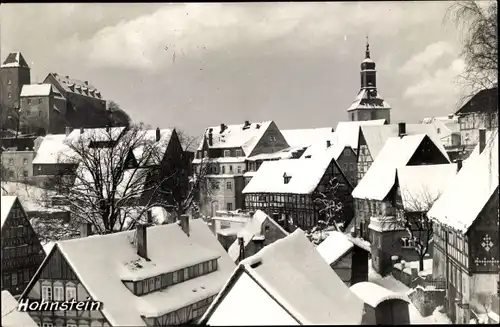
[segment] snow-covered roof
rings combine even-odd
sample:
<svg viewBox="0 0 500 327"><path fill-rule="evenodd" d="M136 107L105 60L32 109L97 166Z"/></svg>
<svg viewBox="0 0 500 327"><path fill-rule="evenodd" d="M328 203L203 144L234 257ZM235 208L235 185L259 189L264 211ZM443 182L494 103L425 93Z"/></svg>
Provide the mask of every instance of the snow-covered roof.
<svg viewBox="0 0 500 327"><path fill-rule="evenodd" d="M391 106L384 100L380 94L377 89L373 88L369 89L362 88L359 92L351 106L346 110L349 111L360 109L391 109Z"/></svg>
<svg viewBox="0 0 500 327"><path fill-rule="evenodd" d="M29 66L20 52L12 52L14 53L9 53L9 54L1 66L1 68L13 68L18 67L29 68Z"/></svg>
<svg viewBox="0 0 500 327"><path fill-rule="evenodd" d="M374 63L374 61L370 58L366 58L361 62L364 63Z"/></svg>
<svg viewBox="0 0 500 327"><path fill-rule="evenodd" d="M256 236L261 236L263 232L262 228L265 221L267 220L273 224L282 233L283 237L289 234L281 227L281 226L265 213L261 210L257 210L254 214L251 220L246 223L244 227L238 231L238 237L243 237L245 248ZM235 263L238 260L240 247L237 238L233 243L228 250L228 254Z"/></svg>
<svg viewBox="0 0 500 327"><path fill-rule="evenodd" d="M333 127L327 127L323 128L319 128L299 129L281 130L282 135L284 136L288 144L293 147L306 147L319 140L325 140L329 139L334 131Z"/></svg>
<svg viewBox="0 0 500 327"><path fill-rule="evenodd" d="M343 143L346 145L350 146L354 149L357 149L360 130L360 126L380 126L386 123L386 119L379 119L377 120L357 121L339 122L335 130L339 143Z"/></svg>
<svg viewBox="0 0 500 327"><path fill-rule="evenodd" d="M429 211L427 215L440 223L460 231L466 233L488 201L498 188L499 184L498 159L498 142L499 144L498 129L487 141L485 148L481 154L477 154L470 157L462 168L445 188L442 194ZM464 193L464 189L469 190Z"/></svg>
<svg viewBox="0 0 500 327"><path fill-rule="evenodd" d="M346 146L343 142L336 142L330 140L330 146L328 146L327 141L321 140L322 141L317 141L310 146L306 150L301 157L301 159L310 159L319 156L323 156L327 155L336 160L338 160L340 156L343 152Z"/></svg>
<svg viewBox="0 0 500 327"><path fill-rule="evenodd" d="M405 295L399 294L377 284L370 282L360 282L351 286L350 290L358 296L362 300L367 304L374 308L375 308L384 301L397 299L405 302L410 303L406 300Z"/></svg>
<svg viewBox="0 0 500 327"><path fill-rule="evenodd" d="M16 196L6 196L2 195L1 198L1 209L0 207L1 213L1 227L3 227L4 223L6 220L17 198Z"/></svg>
<svg viewBox="0 0 500 327"><path fill-rule="evenodd" d="M121 136L125 129L125 127L110 127L108 132L107 128L84 128L84 129L82 134L80 128L75 129L69 134L67 138L69 142L75 141L81 138L84 140L93 142L108 141L116 141Z"/></svg>
<svg viewBox="0 0 500 327"><path fill-rule="evenodd" d="M103 99L101 93L92 85L87 82L89 81L84 81L72 78L68 76L63 76L56 73L50 73L49 76L52 76L66 92L75 93L81 95L99 99Z"/></svg>
<svg viewBox="0 0 500 327"><path fill-rule="evenodd" d="M295 153L304 149L306 148L301 146L300 146L298 147L291 147L277 151L278 152L268 153L263 153L252 156L247 158L248 160L253 161L261 160L282 159L289 159L293 158L294 153Z"/></svg>
<svg viewBox="0 0 500 327"><path fill-rule="evenodd" d="M399 128L398 124L392 124L388 125L375 126L371 125L360 125L360 131L363 135L373 160L375 160L388 138L398 136ZM434 126L429 124L406 124L406 135L426 134L440 150L447 159L449 158L447 153Z"/></svg>
<svg viewBox="0 0 500 327"><path fill-rule="evenodd" d="M139 144L133 151L134 156L139 163L147 163L143 161L151 161L156 164L159 164L165 153L170 142L173 131L172 129L160 129L160 138L158 142L156 139L156 129L148 129L150 130L142 131L138 132ZM146 155L152 158L142 158L144 152L146 148Z"/></svg>
<svg viewBox="0 0 500 327"><path fill-rule="evenodd" d="M257 172L243 190L242 193L281 193L304 194L309 194L314 191L327 169L333 159L326 157L320 157L302 160L298 159L292 159L273 161L266 161L262 163ZM289 182L285 185L284 178L284 174L290 178Z"/></svg>
<svg viewBox="0 0 500 327"><path fill-rule="evenodd" d="M61 96L60 92L51 84L27 84L22 86L22 89L20 95L21 97L38 96L49 96L51 93L51 91L56 94L56 95Z"/></svg>
<svg viewBox="0 0 500 327"><path fill-rule="evenodd" d="M406 165L414 154L426 136L425 134L420 134L416 135L409 135L402 137L391 137L386 141L384 146L377 157L364 176L353 191L352 196L359 199L369 199L382 201L387 195L394 185L396 176L396 168L402 167Z"/></svg>
<svg viewBox="0 0 500 327"><path fill-rule="evenodd" d="M397 175L404 209L408 211L428 211L430 207L440 195L446 186L455 176L457 172L457 164L442 164L438 165L428 165L406 166L397 168Z"/></svg>
<svg viewBox="0 0 500 327"><path fill-rule="evenodd" d="M219 148L237 148L241 147L243 149L245 156L249 156L264 134L265 132L273 122L271 121L266 121L262 122L250 123L250 125L245 128L245 124L225 125L225 128L221 134L221 126L208 127L205 132L204 137L201 141L197 150L202 150L206 138L207 142L207 146L212 149ZM208 145L208 137L211 129L212 133L212 145Z"/></svg>
<svg viewBox="0 0 500 327"><path fill-rule="evenodd" d="M58 248L66 259L82 284L94 300L105 303L101 311L112 326L147 326L141 315L148 317L163 315L214 295L219 292L235 267L232 261L202 219L189 220L189 236L184 233L178 224L147 227L147 255L150 261L145 260L137 255L137 250L133 243L135 231L128 231L105 235L98 235L57 242L52 251ZM163 290L137 297L123 284L122 279L140 279L185 268L215 258L219 258L217 271L170 286ZM48 261L49 255L42 264L43 268ZM31 283L35 283L36 277Z"/></svg>
<svg viewBox="0 0 500 327"><path fill-rule="evenodd" d="M337 262L341 258L349 251L354 247L353 243L349 240L347 236L340 232L336 231L332 231L327 238L316 247L317 250L326 262L327 264L331 265Z"/></svg>
<svg viewBox="0 0 500 327"><path fill-rule="evenodd" d="M364 303L354 295L323 259L301 229L298 229L291 234L265 247L256 254L242 261L239 267L234 273L236 275L242 269L283 308L300 324L312 325L319 324L360 325L362 320ZM230 292L230 288L233 283L231 278L208 309L201 321L206 321L217 308L220 302L224 301L225 293Z"/></svg>
<svg viewBox="0 0 500 327"><path fill-rule="evenodd" d="M33 164L54 164L63 162L66 163L74 162L75 153L73 151L66 143L66 134L47 134L42 140L38 149L35 157L33 160Z"/></svg>
<svg viewBox="0 0 500 327"><path fill-rule="evenodd" d="M404 228L398 221L394 216L372 216L369 223L368 228L375 231L379 232L392 231L400 230L404 230Z"/></svg>
<svg viewBox="0 0 500 327"><path fill-rule="evenodd" d="M51 196L56 195L56 192L38 187L33 185L28 184L19 182L1 182L2 192L2 196L9 195L16 196L22 204L23 208L26 212L42 212L59 211L59 209L50 208L46 206L47 201Z"/></svg>
<svg viewBox="0 0 500 327"><path fill-rule="evenodd" d="M159 225L166 224L171 216L165 208L158 206L150 207L150 208L143 206L123 206L118 209L120 213L120 218L116 222L116 226L117 230L127 230L132 222L139 223L149 223L147 219L147 212L149 211L151 214L151 223L155 225Z"/></svg>
<svg viewBox="0 0 500 327"><path fill-rule="evenodd" d="M193 159L192 163L194 164L198 164L202 162L207 163L228 163L226 164L233 163L244 163L246 159L246 157L219 157L215 158L206 158L202 159L198 158Z"/></svg>
<svg viewBox="0 0 500 327"><path fill-rule="evenodd" d="M19 302L13 297L9 291L3 290L1 293L1 327L37 327L37 325L31 317L28 312L21 311L17 310Z"/></svg>
<svg viewBox="0 0 500 327"><path fill-rule="evenodd" d="M448 137L452 134L460 132L460 125L458 120L458 116L453 116L452 118L446 117L436 117L424 118L422 121L423 124L431 124L435 126L436 132L440 129L438 134L441 139Z"/></svg>

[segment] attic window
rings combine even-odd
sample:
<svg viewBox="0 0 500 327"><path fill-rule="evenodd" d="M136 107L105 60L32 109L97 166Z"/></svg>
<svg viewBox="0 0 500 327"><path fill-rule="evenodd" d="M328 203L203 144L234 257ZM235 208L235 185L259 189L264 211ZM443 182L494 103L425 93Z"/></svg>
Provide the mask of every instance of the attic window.
<svg viewBox="0 0 500 327"><path fill-rule="evenodd" d="M293 176L288 176L286 173L286 172L283 174L284 184L288 184L292 177Z"/></svg>
<svg viewBox="0 0 500 327"><path fill-rule="evenodd" d="M276 137L274 135L270 135L272 136L269 136L269 141L274 143L275 141L276 143Z"/></svg>

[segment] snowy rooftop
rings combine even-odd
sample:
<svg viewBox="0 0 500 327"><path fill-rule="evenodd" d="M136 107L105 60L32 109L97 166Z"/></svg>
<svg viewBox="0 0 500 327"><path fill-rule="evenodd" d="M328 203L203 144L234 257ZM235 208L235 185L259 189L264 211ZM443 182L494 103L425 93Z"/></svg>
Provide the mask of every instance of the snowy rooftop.
<svg viewBox="0 0 500 327"><path fill-rule="evenodd" d="M160 129L160 138L158 142L156 139L156 129L151 129L149 130L138 132L139 144L133 151L134 156L139 163L148 163L151 161L158 165L166 151L172 135L173 131L172 129ZM146 151L146 156L151 158L143 158L143 156Z"/></svg>
<svg viewBox="0 0 500 327"><path fill-rule="evenodd" d="M317 250L326 262L327 264L331 265L335 263L345 255L349 251L354 247L353 243L349 240L347 236L340 232L336 231L332 231L328 237L316 247Z"/></svg>
<svg viewBox="0 0 500 327"><path fill-rule="evenodd" d="M1 213L1 227L3 227L4 223L6 220L14 204L17 197L15 196L6 196L2 195L1 198L1 209L0 207Z"/></svg>
<svg viewBox="0 0 500 327"><path fill-rule="evenodd" d="M327 169L332 159L326 156L304 160L296 159L292 159L273 161L269 161L263 162L257 172L244 189L242 193L281 193L304 194L309 194L315 190L320 181ZM285 185L284 178L284 174L290 178L289 182Z"/></svg>
<svg viewBox="0 0 500 327"><path fill-rule="evenodd" d="M473 224L481 211L499 186L498 147L499 139L497 130L487 141L485 148L482 153L473 155L467 160L467 164L463 166L453 179L445 188L442 194L429 211L428 216L442 224L449 226L464 233L468 231L469 227ZM464 188L469 191L464 193Z"/></svg>
<svg viewBox="0 0 500 327"><path fill-rule="evenodd" d="M380 126L385 124L385 119L380 119L376 120L358 121L339 122L335 130L337 137L339 142L352 147L353 149L357 149L360 129L360 126Z"/></svg>
<svg viewBox="0 0 500 327"><path fill-rule="evenodd" d="M336 160L338 160L340 156L343 152L346 146L343 142L330 141L330 145L328 146L327 142L323 140L317 141L310 146L306 150L301 157L301 159L309 159L314 158L320 156L324 156L326 155Z"/></svg>
<svg viewBox="0 0 500 327"><path fill-rule="evenodd" d="M242 148L245 155L247 156L251 155L253 150L271 124L275 124L271 121L260 122L252 123L247 127L243 124L225 125L225 128L221 134L221 126L216 126L207 128L198 148L198 150L202 150L203 145L206 139L208 148ZM212 133L212 147L208 143L208 137L211 129Z"/></svg>
<svg viewBox="0 0 500 327"><path fill-rule="evenodd" d="M457 172L457 164L442 164L438 165L428 165L406 166L397 168L397 174L404 208L408 211L422 211L426 212L430 209L430 205L440 196L446 186L455 176Z"/></svg>
<svg viewBox="0 0 500 327"><path fill-rule="evenodd" d="M58 209L48 208L45 204L51 195L55 195L54 191L47 190L39 187L23 183L17 182L1 182L2 192L2 197L5 195L10 195L18 197L18 198L26 212L45 211L47 212L52 211L59 211Z"/></svg>
<svg viewBox="0 0 500 327"><path fill-rule="evenodd" d="M38 327L34 320L30 317L29 313L16 310L18 306L18 301L13 297L9 291L3 290L1 293L1 327Z"/></svg>
<svg viewBox="0 0 500 327"><path fill-rule="evenodd" d="M286 130L281 130L282 135L284 136L288 144L293 147L305 147L309 146L319 140L325 140L330 139L334 131L333 127L326 127L324 128L296 129Z"/></svg>
<svg viewBox="0 0 500 327"><path fill-rule="evenodd" d="M263 230L262 230L264 222L267 220L274 224L278 230L280 230L283 236L285 236L289 234L276 222L261 210L257 210L250 221L241 229L240 229L238 233L238 237L243 237L244 241L245 248L255 237L263 235ZM228 254L235 263L238 259L240 250L238 240L235 240L228 250Z"/></svg>
<svg viewBox="0 0 500 327"><path fill-rule="evenodd" d="M81 134L81 129L75 129L69 134L67 138L69 142L77 141L77 140L81 139L92 142L107 141L116 141L122 134L125 130L125 127L111 127L108 132L107 128L85 128Z"/></svg>
<svg viewBox="0 0 500 327"><path fill-rule="evenodd" d="M43 138L41 143L33 160L33 164L55 164L59 162L70 163L68 162L73 162L76 160L74 158L75 154L71 148L67 145L66 140L66 134L48 134Z"/></svg>
<svg viewBox="0 0 500 327"><path fill-rule="evenodd" d="M359 109L391 109L391 106L384 100L380 94L375 88L371 89L366 89L362 88L359 92L353 103L351 105L347 110L348 111Z"/></svg>
<svg viewBox="0 0 500 327"><path fill-rule="evenodd" d="M1 68L7 68L20 67L29 68L29 66L20 52L12 52L14 53L9 53L9 54L1 66Z"/></svg>
<svg viewBox="0 0 500 327"><path fill-rule="evenodd" d="M371 282L361 282L355 284L350 287L350 290L354 293L367 304L374 308L375 308L381 303L388 300L395 299L404 301L408 303L408 300L403 295L399 294L381 286Z"/></svg>
<svg viewBox="0 0 500 327"><path fill-rule="evenodd" d="M51 84L26 84L28 85L23 85L20 96L22 97L37 96L48 96L52 93L51 92L59 96L61 96L60 92Z"/></svg>
<svg viewBox="0 0 500 327"><path fill-rule="evenodd" d="M151 317L168 313L218 293L235 268L234 264L203 220L190 220L190 236L186 235L178 224L147 227L147 246L149 262L138 256L133 242L135 230L105 235L99 235L58 242L52 251L58 248L67 260L83 285L94 300L106 303L102 312L112 326L147 326L141 316ZM123 278L137 279L178 270L219 256L217 271L195 278L143 296L135 296L122 282ZM42 265L46 264L47 258Z"/></svg>
<svg viewBox="0 0 500 327"><path fill-rule="evenodd" d="M270 296L288 312L300 324L312 325L317 324L324 324L357 325L361 324L363 312L363 302L353 293L348 288L319 254L302 230L298 229L295 232L265 247L253 256L242 261L239 266L267 292L261 292L263 299ZM223 299L224 289L217 297L209 308L202 321L206 319ZM229 288L230 282L223 289Z"/></svg>
<svg viewBox="0 0 500 327"><path fill-rule="evenodd" d="M244 163L246 159L246 157L220 157L216 158L202 159L197 158L193 159L192 163L194 164L198 164L202 162L203 160L204 164L214 163Z"/></svg>
<svg viewBox="0 0 500 327"><path fill-rule="evenodd" d="M260 160L281 159L289 159L293 158L294 153L304 149L306 147L302 147L301 146L297 147L291 147L278 151L271 153L263 153L249 157L246 159L253 161Z"/></svg>
<svg viewBox="0 0 500 327"><path fill-rule="evenodd" d="M63 76L56 73L50 73L59 83L62 88L67 92L73 93L99 99L103 99L100 93L94 86L90 84L86 81L82 81L77 79L71 78L68 76Z"/></svg>
<svg viewBox="0 0 500 327"><path fill-rule="evenodd" d="M360 131L363 135L371 155L374 160L375 160L388 138L398 136L399 129L398 124L392 124L388 125L375 126L371 125L360 125ZM430 124L406 124L406 135L426 134L438 147L441 152L449 159L447 152L441 142L439 135L438 135L434 126Z"/></svg>
<svg viewBox="0 0 500 327"><path fill-rule="evenodd" d="M365 175L358 184L352 193L352 197L360 199L369 199L382 201L387 195L394 185L396 176L396 168L406 166L413 155L426 136L425 134L419 134L417 135L410 135L402 137L391 137L386 141L384 146Z"/></svg>

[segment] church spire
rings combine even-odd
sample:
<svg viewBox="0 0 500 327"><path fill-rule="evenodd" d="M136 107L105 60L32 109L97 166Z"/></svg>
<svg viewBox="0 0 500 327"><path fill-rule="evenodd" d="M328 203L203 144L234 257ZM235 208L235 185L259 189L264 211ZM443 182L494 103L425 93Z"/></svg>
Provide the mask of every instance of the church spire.
<svg viewBox="0 0 500 327"><path fill-rule="evenodd" d="M366 37L366 43L365 58L368 59L370 58L369 40L368 35Z"/></svg>

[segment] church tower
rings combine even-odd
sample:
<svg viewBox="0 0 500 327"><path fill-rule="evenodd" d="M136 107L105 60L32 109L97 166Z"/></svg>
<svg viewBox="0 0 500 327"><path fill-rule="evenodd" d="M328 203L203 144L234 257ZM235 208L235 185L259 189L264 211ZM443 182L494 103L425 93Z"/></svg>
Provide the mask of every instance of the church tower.
<svg viewBox="0 0 500 327"><path fill-rule="evenodd" d="M370 48L367 37L367 41L365 53L365 58L362 62L360 75L361 79L361 87L355 100L349 108L347 109L350 121L363 121L381 119L385 119L388 125L390 122L390 113L391 107L381 96L378 92L376 82L376 64L370 57Z"/></svg>

